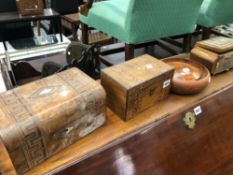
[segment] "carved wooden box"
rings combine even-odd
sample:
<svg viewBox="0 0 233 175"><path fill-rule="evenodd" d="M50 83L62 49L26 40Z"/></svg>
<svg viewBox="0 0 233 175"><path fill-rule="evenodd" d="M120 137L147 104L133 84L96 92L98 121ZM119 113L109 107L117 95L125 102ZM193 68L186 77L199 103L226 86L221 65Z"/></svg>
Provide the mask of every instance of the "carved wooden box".
<svg viewBox="0 0 233 175"><path fill-rule="evenodd" d="M78 69L71 69L58 74L14 89L1 94L0 95L0 137L8 152L14 166L18 174L22 174L28 170L64 148L90 133L104 124L106 119L105 112L106 112L105 105L105 91L99 83L90 78Z"/></svg>
<svg viewBox="0 0 233 175"><path fill-rule="evenodd" d="M108 68L104 69L101 73L101 83L105 89L107 94L107 103L108 107L121 117L124 121L132 118L139 113L145 110L153 105L158 101L164 99L169 93L171 85L171 81L174 71L174 69L167 64L152 57L148 55L144 55L130 61Z"/></svg>
<svg viewBox="0 0 233 175"><path fill-rule="evenodd" d="M199 47L194 47L196 48L192 49L190 56L191 59L199 62L206 66L213 75L219 73L226 71L227 71L232 68L233 68L233 50L223 53L216 53L212 51Z"/></svg>
<svg viewBox="0 0 233 175"><path fill-rule="evenodd" d="M44 5L43 0L16 0L17 7L19 12L22 16L31 15L38 15L43 14L44 9Z"/></svg>

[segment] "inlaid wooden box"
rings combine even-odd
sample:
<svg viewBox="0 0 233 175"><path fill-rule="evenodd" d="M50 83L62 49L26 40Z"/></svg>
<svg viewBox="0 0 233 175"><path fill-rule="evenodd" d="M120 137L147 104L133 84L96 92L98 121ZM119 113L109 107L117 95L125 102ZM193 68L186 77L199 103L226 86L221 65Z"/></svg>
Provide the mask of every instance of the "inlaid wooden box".
<svg viewBox="0 0 233 175"><path fill-rule="evenodd" d="M37 165L64 148L90 133L97 129L105 123L106 118L105 114L106 110L105 104L106 96L104 89L101 85L76 68L74 68L38 81L36 81L0 94L0 139L8 152L14 166L18 174L22 174L31 168Z"/></svg>
<svg viewBox="0 0 233 175"><path fill-rule="evenodd" d="M17 4L18 11L22 16L33 15L38 15L43 14L44 8L44 4L43 0L16 0L16 4Z"/></svg>
<svg viewBox="0 0 233 175"><path fill-rule="evenodd" d="M230 38L222 36L216 36L218 37L213 37L209 39L200 41L199 40L196 44L196 46L207 49L208 50L212 51L216 53L223 53L233 50L233 38Z"/></svg>
<svg viewBox="0 0 233 175"><path fill-rule="evenodd" d="M201 63L206 66L213 75L226 71L231 70L229 69L233 68L233 50L223 53L218 53L199 47L194 47L196 48L192 49L190 56L191 59Z"/></svg>
<svg viewBox="0 0 233 175"><path fill-rule="evenodd" d="M144 55L139 57L121 64L108 68L104 69L101 73L101 83L105 89L107 94L107 103L108 107L112 110L124 120L128 120L132 118L136 115L150 107L154 105L158 101L163 99L168 96L170 90L172 77L175 70L167 64L152 57L148 55Z"/></svg>

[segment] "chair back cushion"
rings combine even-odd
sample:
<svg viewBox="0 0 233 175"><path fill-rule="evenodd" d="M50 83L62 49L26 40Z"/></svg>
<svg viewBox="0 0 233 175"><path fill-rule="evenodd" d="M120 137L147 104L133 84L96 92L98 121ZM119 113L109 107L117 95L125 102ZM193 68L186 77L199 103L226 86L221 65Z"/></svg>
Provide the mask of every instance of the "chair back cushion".
<svg viewBox="0 0 233 175"><path fill-rule="evenodd" d="M174 36L188 33L193 32L195 28L199 10L203 1L204 0L131 0L131 3L127 13L127 20L125 21L130 34L129 37L129 41L132 43L138 43L157 39L165 37Z"/></svg>
<svg viewBox="0 0 233 175"><path fill-rule="evenodd" d="M205 27L212 27L223 24L232 23L233 23L233 0L204 0L203 4L202 4L198 20L198 24Z"/></svg>
<svg viewBox="0 0 233 175"><path fill-rule="evenodd" d="M81 15L81 20L82 22L122 41L131 44L135 44L142 43L159 39L165 37L176 36L182 34L190 33L194 31L199 13L200 8L203 0L109 0L105 1L99 2L93 4L92 8L90 9L87 17Z"/></svg>

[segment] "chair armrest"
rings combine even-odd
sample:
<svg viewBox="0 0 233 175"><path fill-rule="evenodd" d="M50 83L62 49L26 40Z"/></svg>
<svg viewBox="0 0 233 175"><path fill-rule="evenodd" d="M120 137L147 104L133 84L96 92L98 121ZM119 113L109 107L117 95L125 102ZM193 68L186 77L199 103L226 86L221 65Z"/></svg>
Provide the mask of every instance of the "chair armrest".
<svg viewBox="0 0 233 175"><path fill-rule="evenodd" d="M91 8L94 1L95 0L87 0L87 2L83 5L81 5L80 9L80 13L85 16L87 16L90 8Z"/></svg>

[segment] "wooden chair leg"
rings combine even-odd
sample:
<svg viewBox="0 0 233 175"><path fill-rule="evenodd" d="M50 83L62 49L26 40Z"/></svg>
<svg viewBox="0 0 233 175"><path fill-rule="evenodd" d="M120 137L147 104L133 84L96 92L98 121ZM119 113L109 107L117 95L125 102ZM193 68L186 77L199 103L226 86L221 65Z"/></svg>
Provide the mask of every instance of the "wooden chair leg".
<svg viewBox="0 0 233 175"><path fill-rule="evenodd" d="M210 38L211 32L211 28L203 28L203 32L202 37L203 40L208 39Z"/></svg>
<svg viewBox="0 0 233 175"><path fill-rule="evenodd" d="M190 52L191 48L192 35L188 34L184 37L183 50L183 52L187 53Z"/></svg>
<svg viewBox="0 0 233 175"><path fill-rule="evenodd" d="M72 36L74 41L78 40L77 32L77 28L75 24L71 24L72 28Z"/></svg>
<svg viewBox="0 0 233 175"><path fill-rule="evenodd" d="M134 58L134 45L130 44L127 44L126 42L125 47L125 59L126 61L131 59Z"/></svg>
<svg viewBox="0 0 233 175"><path fill-rule="evenodd" d="M88 44L88 26L86 24L82 23L81 24L82 37L82 41L84 44Z"/></svg>
<svg viewBox="0 0 233 175"><path fill-rule="evenodd" d="M41 25L39 19L37 22L36 20L36 23L37 33L39 37L41 34Z"/></svg>

